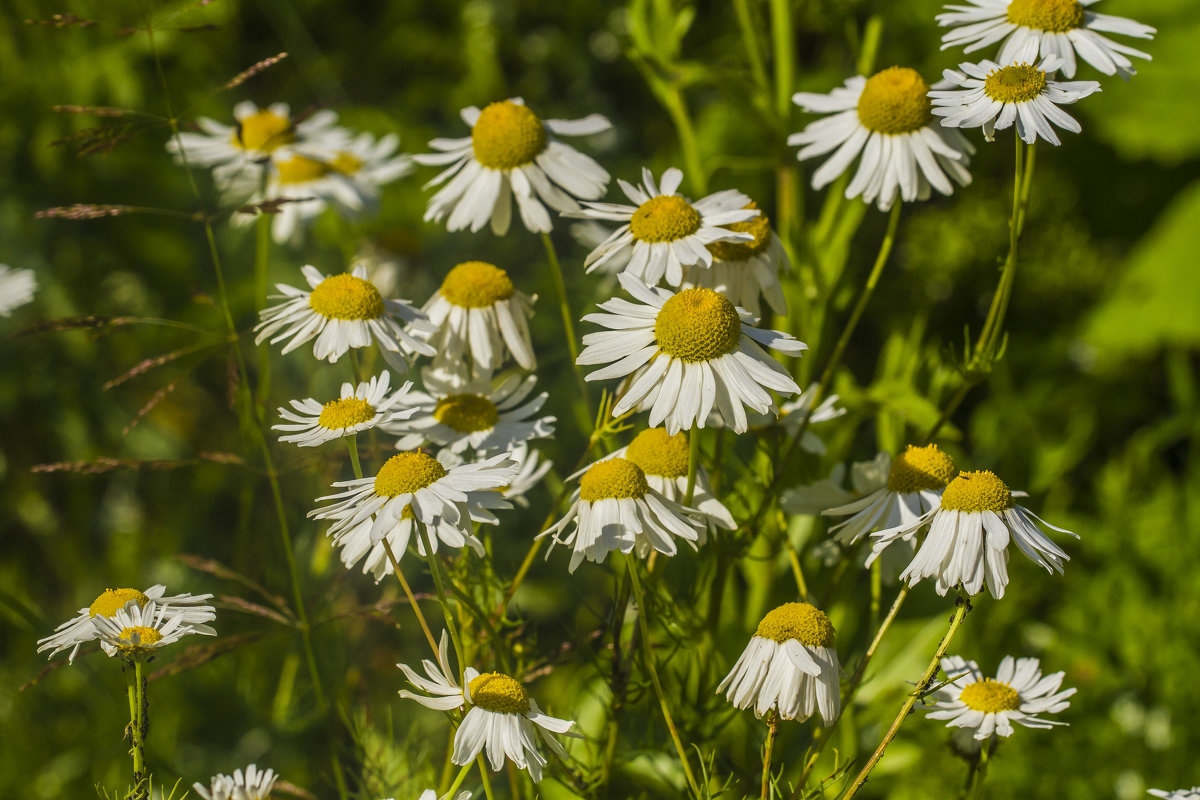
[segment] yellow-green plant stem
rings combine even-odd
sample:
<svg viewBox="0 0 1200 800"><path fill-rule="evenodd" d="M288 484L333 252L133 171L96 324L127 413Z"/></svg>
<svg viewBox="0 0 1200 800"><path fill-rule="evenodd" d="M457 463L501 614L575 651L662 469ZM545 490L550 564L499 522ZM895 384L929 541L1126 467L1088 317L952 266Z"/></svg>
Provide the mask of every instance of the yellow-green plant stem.
<svg viewBox="0 0 1200 800"><path fill-rule="evenodd" d="M573 370L584 407L590 417L590 408L586 383L583 373L583 368L577 363L579 355L578 343L574 326L574 319L570 306L565 280L557 253L551 237L549 233L542 233L541 238L546 252L559 301L559 305Z"/></svg>
<svg viewBox="0 0 1200 800"><path fill-rule="evenodd" d="M883 756L888 746L895 737L917 701L925 695L940 667L940 663L961 624L971 607L969 596L960 588L956 608L948 629L938 646L932 659L913 690L906 698L894 720L878 746L841 798L847 800L855 796L866 782L871 772Z"/></svg>
<svg viewBox="0 0 1200 800"><path fill-rule="evenodd" d="M388 540L385 536L381 541L390 563L409 604L412 609L436 659L439 654L438 645L425 618L416 598L402 572L398 560L395 555Z"/></svg>
<svg viewBox="0 0 1200 800"><path fill-rule="evenodd" d="M483 754L481 752L476 758L476 763L478 764L486 800L494 800L494 796L489 773Z"/></svg>
<svg viewBox="0 0 1200 800"><path fill-rule="evenodd" d="M634 597L642 623L641 648L647 671L672 741L679 757L686 779L693 796L701 797L700 789L688 759L687 752L674 722L656 667L650 635L650 624L645 596L638 573L638 566L636 556L631 555L626 558L633 589Z"/></svg>
<svg viewBox="0 0 1200 800"><path fill-rule="evenodd" d="M130 708L130 723L129 727L131 746L130 750L133 772L133 791L131 796L136 800L147 797L148 778L145 766L145 744L144 740L146 713L145 684L141 659L133 661L132 670L126 671L132 675L127 687L128 700Z"/></svg>
<svg viewBox="0 0 1200 800"><path fill-rule="evenodd" d="M351 435L342 437L346 443L351 461L352 469L356 479L362 479L363 475L361 465L357 444L357 433Z"/></svg>
<svg viewBox="0 0 1200 800"><path fill-rule="evenodd" d="M466 776L476 762L469 762L462 766L448 790L440 796L439 800L453 800L455 794L463 782Z"/></svg>
<svg viewBox="0 0 1200 800"><path fill-rule="evenodd" d="M694 493L700 458L700 428L694 424L689 433L689 449L688 472L686 486L684 505L691 507L694 497Z"/></svg>
<svg viewBox="0 0 1200 800"><path fill-rule="evenodd" d="M734 0L734 8L744 45L751 68L751 72L758 90L765 96L769 94L770 90L763 57L759 44L757 27L754 23L748 0Z"/></svg>
<svg viewBox="0 0 1200 800"><path fill-rule="evenodd" d="M265 308L268 289L269 258L271 239L271 215L260 214L256 222L255 277L254 301L256 308ZM269 393L270 379L270 345L264 342L258 349L258 383L255 394L255 403L265 410ZM261 183L265 198L266 168L264 165Z"/></svg>
<svg viewBox="0 0 1200 800"><path fill-rule="evenodd" d="M770 13L775 85L775 111L781 121L786 123L790 116L791 99L794 83L794 54L793 43L792 4L790 0L770 0Z"/></svg>
<svg viewBox="0 0 1200 800"><path fill-rule="evenodd" d="M455 651L458 662L458 671L460 675L467 665L464 660L464 652L459 632L449 608L449 604L443 578L436 554L431 547L430 540L424 524L417 522L415 526L431 572L438 598L443 614Z"/></svg>
<svg viewBox="0 0 1200 800"><path fill-rule="evenodd" d="M769 800L771 793L771 760L779 725L778 716L774 711L769 711L767 717L768 733L764 748L761 788L761 800Z"/></svg>
<svg viewBox="0 0 1200 800"><path fill-rule="evenodd" d="M994 737L982 745L979 754L968 775L967 781L961 796L965 798L969 796L973 800L980 800L983 796L982 788L987 771L990 755L995 746L996 739Z"/></svg>

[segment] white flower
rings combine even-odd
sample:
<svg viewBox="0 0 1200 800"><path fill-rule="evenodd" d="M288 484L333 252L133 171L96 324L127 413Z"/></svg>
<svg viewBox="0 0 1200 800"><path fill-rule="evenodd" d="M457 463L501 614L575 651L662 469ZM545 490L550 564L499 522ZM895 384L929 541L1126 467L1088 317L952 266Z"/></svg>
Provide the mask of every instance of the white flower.
<svg viewBox="0 0 1200 800"><path fill-rule="evenodd" d="M389 394L390 373L384 371L381 375L358 384L342 383L340 398L323 404L312 398L289 401L295 411L282 407L277 410L287 424L276 424L271 429L289 433L279 437L281 442L293 443L301 447L317 446L333 440L409 418L419 410L413 403L415 394L410 392L412 381L405 382L399 389ZM402 400L408 407L394 409Z"/></svg>
<svg viewBox="0 0 1200 800"><path fill-rule="evenodd" d="M664 424L671 435L682 429L705 426L710 412L716 411L723 423L739 434L748 429L745 405L763 414L774 406L767 389L791 395L801 390L782 365L767 355L760 344L794 355L808 348L789 334L752 327L750 313L738 309L722 295L705 288L685 289L676 294L661 288L650 288L627 272L618 277L622 285L640 304L616 298L599 305L607 313L586 315L583 319L611 329L583 336L584 348L576 362L581 365L609 364L587 376L590 381L633 375L625 392L612 411L617 417L636 407L650 410L650 426Z"/></svg>
<svg viewBox="0 0 1200 800"><path fill-rule="evenodd" d="M959 133L936 124L928 95L930 87L918 72L909 68L893 66L868 77L854 76L828 94L798 93L793 96L794 103L810 113L833 114L808 125L804 130L789 137L788 144L802 146L796 157L800 160L833 153L813 174L812 186L819 190L844 173L862 152L857 171L845 190L846 199L861 196L864 203L877 203L880 210L889 211L898 194L905 203L929 198L932 188L947 196L953 192L952 180L965 187L972 181L967 166L975 148Z"/></svg>
<svg viewBox="0 0 1200 800"><path fill-rule="evenodd" d="M214 630L203 624L215 619L215 608L201 603L211 598L211 594L194 595L186 594L164 596L165 586L157 583L143 592L132 588L107 589L94 600L89 607L80 608L76 616L59 625L52 635L38 641L38 652L53 648L48 657L52 657L61 651L70 648L69 662L73 662L81 644L100 639L100 633L95 624L98 617L112 617L129 603L134 602L141 607L153 602L158 605L164 616L179 617L181 622L203 633L214 634Z"/></svg>
<svg viewBox="0 0 1200 800"><path fill-rule="evenodd" d="M186 618L198 616L199 609L190 609L191 614L179 612L150 599L142 605L139 598L134 598L110 615L97 614L92 620L99 635L101 647L111 657L117 655L136 660L141 659L153 651L176 642L184 636L192 634L216 635L216 631L208 625L188 623Z"/></svg>
<svg viewBox="0 0 1200 800"><path fill-rule="evenodd" d="M463 109L460 117L472 129L470 137L457 139L434 139L428 144L439 153L414 156L417 163L440 166L451 165L427 185L446 184L431 197L424 220L437 222L447 217L447 230L454 231L469 227L474 233L490 222L493 233L504 236L511 222L513 196L525 227L533 232L549 232L553 227L546 205L560 212L578 210L576 199L594 199L603 196L610 175L589 157L553 137L597 134L612 127L607 119L597 113L578 120L542 120L526 107L521 98L488 104L482 111L474 106Z"/></svg>
<svg viewBox="0 0 1200 800"><path fill-rule="evenodd" d="M1060 82L1048 77L1063 64L1056 56L1047 56L1037 68L1026 63L1004 66L985 60L977 64L963 63L958 66L961 71L944 70L946 83L963 88L932 90L929 94L934 107L933 114L942 117L942 125L954 128L981 127L987 141L993 141L995 130L1003 130L1016 123L1018 136L1031 145L1039 138L1058 146L1060 141L1051 124L1074 133L1081 131L1080 123L1057 106L1073 103L1101 89L1096 81Z"/></svg>
<svg viewBox="0 0 1200 800"><path fill-rule="evenodd" d="M438 796L437 792L433 789L425 789L417 800L437 800ZM470 800L472 795L470 791L462 791L455 795L454 800ZM394 800L394 798L388 798L388 800Z"/></svg>
<svg viewBox="0 0 1200 800"><path fill-rule="evenodd" d="M426 527L431 548L436 552L440 542L456 549L468 544L482 555L483 545L473 533L472 522L498 524L498 519L488 509L512 507L496 490L507 485L517 473L517 464L504 453L477 463L464 463L447 466L422 450L397 454L386 462L375 477L336 482L332 485L345 491L318 498L318 502L332 500L332 504L308 512L309 518L334 520L327 533L342 550L342 561L348 569L365 557L363 573L372 572L377 582L393 571L381 541L386 537L397 560L402 559L418 522ZM418 553L425 553L417 535Z"/></svg>
<svg viewBox="0 0 1200 800"><path fill-rule="evenodd" d="M509 485L499 490L502 496L525 509L530 506L525 494L540 484L553 465L552 461L543 458L539 452L525 442L516 446L509 456L519 464L518 472Z"/></svg>
<svg viewBox="0 0 1200 800"><path fill-rule="evenodd" d="M1200 785L1189 789L1182 789L1169 791L1157 789L1151 789L1147 790L1149 794L1167 800L1200 800Z"/></svg>
<svg viewBox="0 0 1200 800"><path fill-rule="evenodd" d="M545 715L519 682L501 672L480 673L472 667L465 670L465 688L459 686L449 670L447 638L443 631L440 643L438 665L423 659L422 664L429 678L423 678L405 664L397 664L411 684L429 696L401 690L398 695L435 710L468 709L455 734L451 762L460 766L467 765L485 750L493 772L503 769L506 757L521 769L527 769L534 783L540 782L546 761L537 748L535 730L555 753L565 758L566 751L546 731L582 738L570 732L575 722Z"/></svg>
<svg viewBox="0 0 1200 800"><path fill-rule="evenodd" d="M390 353L406 356L413 352L432 356L434 348L413 336L400 322L408 322L416 334L433 330L423 314L403 300L384 300L375 286L368 280L365 268L359 264L350 272L327 277L313 267L306 264L301 270L311 289L306 291L284 284L276 284L284 303L261 310L259 323L255 327L257 345L268 339L273 344L290 338L281 351L287 353L316 337L313 350L315 358L333 363L350 349L366 347L376 340L386 356Z"/></svg>
<svg viewBox="0 0 1200 800"><path fill-rule="evenodd" d="M579 487L572 493L571 504L563 517L539 536L553 535L553 544L571 545L572 553L568 568L572 573L584 558L597 563L603 562L609 552L617 550L627 554L633 552L644 559L652 549L670 557L677 552L675 536L696 547L705 522L701 512L670 500L650 486L644 471L627 458L609 456L570 477L579 477ZM572 522L575 528L568 534L562 535Z"/></svg>
<svg viewBox="0 0 1200 800"><path fill-rule="evenodd" d="M36 288L36 279L32 270L24 269L14 269L5 264L0 264L0 316L9 316L13 310L30 302L33 298Z"/></svg>
<svg viewBox="0 0 1200 800"><path fill-rule="evenodd" d="M816 393L817 383L813 382L797 397L781 406L779 422L792 436L798 431L806 416L810 417L800 442L800 447L807 452L817 455L824 455L826 451L825 443L811 430L813 426L838 418L846 414L846 408L836 406L840 398L838 394L833 394L824 399L815 410L810 410Z"/></svg>
<svg viewBox="0 0 1200 800"><path fill-rule="evenodd" d="M469 449L481 455L510 451L520 443L553 435L555 416L536 417L549 395L543 392L529 399L536 383L535 375L510 374L498 382L477 378L462 383L444 373L429 369L422 371L426 392L412 392L406 400L414 414L383 426L387 433L400 436L396 446L403 451L430 443L447 448L457 455Z"/></svg>
<svg viewBox="0 0 1200 800"><path fill-rule="evenodd" d="M1063 564L1070 557L1041 531L1039 524L1078 538L1073 532L1051 525L1023 507L1013 503L1013 498L1026 496L1024 492L1013 492L991 471L962 472L950 482L941 495L939 505L911 522L873 533L875 553L880 552L896 539L911 537L928 523L929 531L914 558L901 576L911 586L925 578L936 578L935 589L940 596L959 585L970 595L980 594L985 584L994 598L1003 598L1008 580L1008 547L1011 541L1030 559L1049 571L1063 572Z"/></svg>
<svg viewBox="0 0 1200 800"><path fill-rule="evenodd" d="M570 216L623 223L585 259L585 267L589 272L630 250L631 256L623 274L631 275L652 286L664 278L669 286L679 287L683 280L685 268L695 266L707 268L713 264L713 255L706 246L716 242L755 242L753 233L735 231L722 226L749 220L759 215L756 209L746 208L751 199L737 190L727 190L711 194L693 204L676 193L684 175L677 167L666 170L657 186L649 169L643 168L641 188L619 179L621 190L634 205L585 202L583 210L566 214Z"/></svg>
<svg viewBox="0 0 1200 800"><path fill-rule="evenodd" d="M193 784L193 788L203 800L268 800L278 776L272 769L260 770L254 764L250 764L244 772L240 769L235 770L233 776L219 774L212 777L208 788L198 782Z"/></svg>
<svg viewBox="0 0 1200 800"><path fill-rule="evenodd" d="M435 331L421 337L431 343L436 351L434 367L458 368L468 352L476 369L491 370L500 368L509 352L520 366L527 370L536 369L536 361L527 322L533 313L532 306L537 299L516 290L506 271L486 262L469 260L454 267L423 309Z"/></svg>
<svg viewBox="0 0 1200 800"><path fill-rule="evenodd" d="M698 286L712 289L727 296L735 305L745 308L756 317L761 316L759 297L764 298L771 310L780 315L787 315L787 304L779 278L780 269L790 269L790 262L778 237L770 227L770 220L761 212L758 217L724 226L733 231L751 234L755 238L748 242L717 241L705 246L714 257L711 266L694 265L687 270L682 287ZM752 201L746 208L758 208Z"/></svg>
<svg viewBox="0 0 1200 800"><path fill-rule="evenodd" d="M976 663L955 655L941 659L941 667L951 681L932 694L933 703L926 707L929 719L948 720L947 727L974 729L973 739L984 741L995 735L1006 737L1012 735L1014 722L1030 728L1046 729L1067 723L1044 719L1038 715L1062 712L1071 704L1065 700L1077 691L1073 688L1059 691L1065 673L1059 672L1043 677L1036 657L1015 659L1011 656L1004 656L995 679L984 678Z"/></svg>
<svg viewBox="0 0 1200 800"><path fill-rule="evenodd" d="M942 38L942 49L965 45L964 52L971 53L1003 39L996 61L1002 64L1033 63L1040 56L1054 56L1062 60L1061 72L1068 78L1075 77L1076 55L1106 75L1120 74L1126 80L1136 72L1127 56L1135 56L1149 60L1151 55L1108 39L1100 33L1113 33L1145 39L1153 39L1156 29L1126 18L1096 13L1086 9L1098 0L967 0L971 5L946 5L947 12L936 16L939 26L952 28Z"/></svg>
<svg viewBox="0 0 1200 800"><path fill-rule="evenodd" d="M817 711L827 726L840 715L839 665L835 647L835 631L827 616L808 603L786 603L765 615L747 646L730 672L717 688L735 707L743 709L753 706L757 718L773 710L782 718L806 720Z"/></svg>

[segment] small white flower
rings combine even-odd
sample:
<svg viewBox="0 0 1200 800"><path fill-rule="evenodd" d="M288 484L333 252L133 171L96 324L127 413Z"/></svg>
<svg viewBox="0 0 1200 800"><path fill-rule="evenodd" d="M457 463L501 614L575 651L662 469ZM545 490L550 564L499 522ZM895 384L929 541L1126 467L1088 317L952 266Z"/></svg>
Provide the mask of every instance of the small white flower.
<svg viewBox="0 0 1200 800"><path fill-rule="evenodd" d="M143 658L151 652L167 645L175 643L184 636L192 634L216 635L216 631L208 625L185 622L186 614L173 611L169 606L161 605L152 600L140 605L140 599L132 599L111 615L99 614L92 618L99 636L102 649L111 657L117 655L136 660ZM191 609L193 617L199 609Z"/></svg>
<svg viewBox="0 0 1200 800"><path fill-rule="evenodd" d="M381 375L358 384L342 383L340 398L323 404L312 398L289 401L294 411L281 406L278 411L285 424L274 425L271 429L288 432L279 437L281 442L293 443L301 447L317 446L333 440L409 418L419 410L413 403L415 394L410 392L412 381L405 382L399 389L389 394L390 373L384 371ZM403 401L408 406L399 410L394 407Z"/></svg>
<svg viewBox="0 0 1200 800"><path fill-rule="evenodd" d="M780 315L787 315L787 304L779 278L780 271L790 269L790 261L778 237L770 227L770 220L761 212L758 216L744 222L731 223L725 227L733 231L751 234L755 238L748 242L717 241L706 246L713 257L711 266L694 265L687 270L682 287L687 288L694 286L705 287L726 295L735 305L744 308L756 317L761 317L760 296L765 299L771 310ZM752 201L746 208L754 209L758 206Z"/></svg>
<svg viewBox="0 0 1200 800"><path fill-rule="evenodd" d="M1040 138L1054 145L1061 143L1051 124L1077 134L1081 129L1079 123L1058 106L1073 103L1101 89L1096 81L1077 81L1063 82L1050 79L1050 75L1063 64L1058 57L1048 56L1036 67L1023 63L1004 66L985 60L977 64L961 63L958 71L946 69L943 74L948 85L962 87L938 89L929 92L935 115L942 117L942 125L953 128L981 127L987 141L993 141L995 132L1016 125L1018 136L1029 145Z"/></svg>
<svg viewBox="0 0 1200 800"><path fill-rule="evenodd" d="M472 106L461 110L462 119L472 129L470 137L457 139L434 139L428 144L439 153L414 156L418 163L437 166L450 165L427 186L446 184L431 197L424 220L437 222L447 217L447 230L454 231L469 227L474 233L490 222L493 233L503 236L510 226L514 196L525 228L536 233L549 232L553 227L546 205L560 212L578 210L576 199L597 199L604 194L610 175L588 156L557 140L554 136L584 136L610 129L610 121L596 113L580 120L542 120L524 105L523 99L515 98L490 104L482 110Z"/></svg>
<svg viewBox="0 0 1200 800"><path fill-rule="evenodd" d="M218 774L212 777L208 788L198 782L193 784L193 788L203 800L267 800L279 776L271 769L259 770L255 764L250 764L244 772L238 768L232 776Z"/></svg>
<svg viewBox="0 0 1200 800"><path fill-rule="evenodd" d="M1106 75L1120 74L1126 80L1136 72L1127 55L1149 60L1151 55L1108 39L1101 33L1113 33L1145 39L1153 39L1156 29L1126 18L1096 13L1087 9L1099 0L967 0L971 5L950 5L935 18L940 26L952 28L942 38L942 49L965 45L964 52L970 53L1003 40L997 59L1000 64L1033 63L1040 56L1054 56L1062 60L1061 72L1068 78L1075 77L1077 56Z"/></svg>
<svg viewBox="0 0 1200 800"><path fill-rule="evenodd" d="M425 789L417 800L437 800L438 796L437 792L433 789ZM454 796L454 800L470 800L472 795L470 791L463 791ZM389 798L386 800L394 800L394 798Z"/></svg>
<svg viewBox="0 0 1200 800"><path fill-rule="evenodd" d="M995 679L984 678L977 664L956 655L941 659L941 668L951 681L932 694L933 703L926 707L929 719L948 720L947 727L973 729L973 739L983 741L993 736L1008 737L1013 733L1012 722L1031 728L1047 729L1068 723L1045 719L1038 715L1059 713L1070 706L1066 699L1075 694L1076 689L1059 690L1065 673L1059 672L1043 677L1036 657L1015 659L1011 656L1004 656Z"/></svg>
<svg viewBox="0 0 1200 800"><path fill-rule="evenodd" d="M756 718L774 710L781 718L806 720L817 712L828 726L840 715L839 663L835 647L835 631L827 616L808 603L786 603L765 615L747 646L730 672L717 688L738 709L754 708Z"/></svg>
<svg viewBox="0 0 1200 800"><path fill-rule="evenodd" d="M524 508L529 507L529 501L525 496L529 491L542 483L545 476L552 467L553 462L543 457L540 452L534 449L527 442L516 446L509 456L519 464L518 472L509 485L500 490L501 496Z"/></svg>
<svg viewBox="0 0 1200 800"><path fill-rule="evenodd" d="M1200 785L1189 789L1168 790L1152 789L1147 790L1150 795L1168 800L1200 800Z"/></svg>
<svg viewBox="0 0 1200 800"><path fill-rule="evenodd" d="M434 366L450 370L458 369L468 352L476 371L499 369L509 352L519 365L528 371L537 368L527 320L533 315L532 305L537 299L516 290L506 271L487 262L470 261L459 264L448 273L441 286L422 308L436 332L422 335L436 350Z"/></svg>
<svg viewBox="0 0 1200 800"><path fill-rule="evenodd" d="M313 267L306 265L301 270L311 289L307 291L284 284L276 284L281 294L274 297L285 302L260 311L260 321L255 327L257 345L269 339L272 344L288 339L281 352L287 353L316 337L313 350L315 358L333 363L352 348L366 347L377 340L386 358L389 353L404 356L414 353L432 355L435 349L412 335L433 330L422 313L403 300L384 300L376 287L368 280L365 268L359 264L350 272L327 277ZM402 322L409 323L414 332L407 331ZM389 360L390 365L397 366L396 360Z"/></svg>
<svg viewBox="0 0 1200 800"><path fill-rule="evenodd" d="M35 275L30 269L14 269L5 264L0 264L0 316L10 316L12 311L32 301L37 287Z"/></svg>
<svg viewBox="0 0 1200 800"><path fill-rule="evenodd" d="M840 398L838 394L833 394L824 399L816 409L810 411L817 386L815 381L797 397L781 406L779 423L793 436L799 429L805 417L809 416L808 423L800 442L800 446L804 451L820 456L826 453L825 444L812 429L813 426L838 418L846 414L846 408L836 406Z"/></svg>

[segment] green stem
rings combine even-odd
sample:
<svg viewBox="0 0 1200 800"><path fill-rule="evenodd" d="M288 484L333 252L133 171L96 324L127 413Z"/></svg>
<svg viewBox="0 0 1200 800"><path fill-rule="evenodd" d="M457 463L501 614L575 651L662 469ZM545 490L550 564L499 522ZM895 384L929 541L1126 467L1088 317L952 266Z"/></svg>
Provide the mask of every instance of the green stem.
<svg viewBox="0 0 1200 800"><path fill-rule="evenodd" d="M771 793L771 760L779 725L776 713L772 711L767 715L768 733L764 749L761 788L761 800L769 800Z"/></svg>
<svg viewBox="0 0 1200 800"><path fill-rule="evenodd" d="M778 118L786 124L790 116L790 106L794 83L794 67L793 30L790 0L770 0L770 10L775 82L775 107Z"/></svg>
<svg viewBox="0 0 1200 800"><path fill-rule="evenodd" d="M676 128L690 186L697 196L703 196L707 194L708 177L703 165L695 131L682 91L675 84L669 84L663 87L661 94L662 101Z"/></svg>
<svg viewBox="0 0 1200 800"><path fill-rule="evenodd" d="M256 223L255 278L255 292L254 299L255 307L265 307L268 289L269 256L271 239L271 217L261 213ZM259 381L256 391L256 404L264 408L269 394L270 378L270 346L265 342L258 350L258 377ZM266 180L266 167L264 166L261 184L265 192Z"/></svg>
<svg viewBox="0 0 1200 800"><path fill-rule="evenodd" d="M469 762L463 765L448 790L442 794L440 800L453 800L454 796L456 792L463 782L466 776L474 764L474 762Z"/></svg>
<svg viewBox="0 0 1200 800"><path fill-rule="evenodd" d="M694 424L689 434L689 450L688 471L684 505L690 507L694 498L694 492L700 457L700 428Z"/></svg>
<svg viewBox="0 0 1200 800"><path fill-rule="evenodd" d="M625 704L627 683L627 673L623 663L621 649L621 637L630 595L630 582L627 576L621 575L615 587L612 634L613 654L610 681L612 696L606 733L606 743L601 774L601 781L607 797L609 791L611 774L619 736L620 716Z"/></svg>
<svg viewBox="0 0 1200 800"><path fill-rule="evenodd" d="M144 770L144 745L141 734L140 663L135 662L133 670L126 669L127 681L127 693L130 715L130 721L128 729L131 743L130 753L132 761L133 777L133 797L138 798L146 797L142 788L145 779Z"/></svg>
<svg viewBox="0 0 1200 800"><path fill-rule="evenodd" d="M430 569L447 628L450 634L458 662L458 675L465 669L464 651L457 626L450 611L448 599L437 557L430 544L430 540L424 525L418 522L415 526Z"/></svg>
<svg viewBox="0 0 1200 800"><path fill-rule="evenodd" d="M357 444L357 434L353 434L349 436L342 437L346 443L350 458L354 475L356 479L362 479L363 475L360 460Z"/></svg>
<svg viewBox="0 0 1200 800"><path fill-rule="evenodd" d="M738 23L755 83L759 90L765 97L770 92L763 56L759 46L758 33L753 21L748 0L733 0Z"/></svg>
<svg viewBox="0 0 1200 800"><path fill-rule="evenodd" d="M477 756L476 761L479 767L486 800L494 800L493 790L491 784L490 775L482 753Z"/></svg>
<svg viewBox="0 0 1200 800"><path fill-rule="evenodd" d="M1015 161L1009 243L1009 247L1002 271L1000 282L992 301L975 349L976 357L989 353L1001 330L1008 305L1017 265L1021 221L1023 213L1021 207L1022 189L1025 182L1024 155L1027 147L1020 138L1014 135L1015 147Z"/></svg>
<svg viewBox="0 0 1200 800"><path fill-rule="evenodd" d="M983 797L982 788L987 772L989 758L995 742L994 737L981 747L978 760L974 766L974 775L972 796L973 800L979 800Z"/></svg>
<svg viewBox="0 0 1200 800"><path fill-rule="evenodd" d="M436 659L439 655L439 647L423 614L416 598L402 572L397 559L386 536L381 541L394 572L427 640Z"/></svg>
<svg viewBox="0 0 1200 800"><path fill-rule="evenodd" d="M572 367L584 406L590 415L587 387L582 368L578 363L579 352L573 317L561 264L551 237L548 233L542 233L541 238L546 252L555 286L567 341Z"/></svg>

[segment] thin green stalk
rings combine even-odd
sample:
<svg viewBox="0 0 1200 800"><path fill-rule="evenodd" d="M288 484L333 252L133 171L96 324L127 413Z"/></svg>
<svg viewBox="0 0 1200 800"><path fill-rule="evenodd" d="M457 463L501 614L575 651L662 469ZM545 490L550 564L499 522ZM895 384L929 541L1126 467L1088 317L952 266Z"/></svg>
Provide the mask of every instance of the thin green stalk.
<svg viewBox="0 0 1200 800"><path fill-rule="evenodd" d="M449 608L449 603L437 557L430 544L430 540L423 524L417 522L415 526L431 572L442 611L455 651L458 662L458 670L460 674L466 667L463 648L459 632Z"/></svg>
<svg viewBox="0 0 1200 800"><path fill-rule="evenodd" d="M427 640L436 659L439 654L438 645L425 618L416 598L402 572L386 535L381 541L387 556L395 574Z"/></svg>
<svg viewBox="0 0 1200 800"><path fill-rule="evenodd" d="M542 232L541 237L551 268L567 341L572 367L584 406L590 415L587 387L582 368L578 363L579 352L574 323L574 318L571 310L563 270L550 234Z"/></svg>
<svg viewBox="0 0 1200 800"><path fill-rule="evenodd" d="M768 733L764 749L761 788L761 800L769 800L771 793L771 760L779 725L778 718L775 712L771 711L767 716Z"/></svg>
<svg viewBox="0 0 1200 800"><path fill-rule="evenodd" d="M600 780L607 796L610 784L610 778L619 736L619 718L624 707L627 684L627 673L623 663L621 651L621 635L628 605L631 588L630 582L627 576L619 575L615 587L612 635L613 655L610 679L612 697L606 728L606 742Z"/></svg>
<svg viewBox="0 0 1200 800"><path fill-rule="evenodd" d="M794 66L793 29L790 0L770 0L770 12L775 82L775 109L780 120L786 123L790 116L790 107L794 84Z"/></svg>
<svg viewBox="0 0 1200 800"><path fill-rule="evenodd" d="M356 479L362 479L363 475L360 460L357 444L357 433L352 435L343 437L348 450L354 475Z"/></svg>
<svg viewBox="0 0 1200 800"><path fill-rule="evenodd" d="M768 96L770 91L763 56L759 46L758 33L750 11L748 0L734 0L734 6L744 45L751 68L751 72L755 83L759 90L764 96Z"/></svg>
<svg viewBox="0 0 1200 800"><path fill-rule="evenodd" d="M700 155L697 137L682 91L673 83L662 88L661 99L675 126L680 143L688 179L694 193L699 197L708 194L708 177Z"/></svg>
<svg viewBox="0 0 1200 800"><path fill-rule="evenodd" d="M130 753L132 761L134 798L146 797L143 788L145 781L144 745L141 732L141 699L140 662L135 662L132 670L126 669L127 681L127 692L130 714L130 721L128 729L131 743Z"/></svg>
<svg viewBox="0 0 1200 800"><path fill-rule="evenodd" d="M689 434L689 451L688 470L684 506L691 506L694 498L694 492L700 457L700 428L694 424Z"/></svg>
<svg viewBox="0 0 1200 800"><path fill-rule="evenodd" d="M491 784L490 775L485 762L483 754L481 752L476 759L476 763L478 764L486 800L495 800Z"/></svg>
<svg viewBox="0 0 1200 800"><path fill-rule="evenodd" d="M978 759L973 770L974 775L972 796L973 800L979 800L983 797L982 788L986 776L990 754L995 745L995 737L981 748Z"/></svg>
<svg viewBox="0 0 1200 800"><path fill-rule="evenodd" d="M255 286L254 303L256 308L265 307L268 289L269 258L271 238L271 215L260 214L256 222L256 241L254 274ZM270 376L270 345L264 342L258 349L258 384L256 388L255 401L259 407L265 408L269 396ZM261 182L264 193L267 179L266 167L264 165Z"/></svg>
<svg viewBox="0 0 1200 800"><path fill-rule="evenodd" d="M463 765L448 790L441 795L440 800L453 800L455 794L463 782L466 776L474 764L474 762L469 762Z"/></svg>
<svg viewBox="0 0 1200 800"><path fill-rule="evenodd" d="M1020 233L1022 188L1025 181L1024 155L1027 147L1020 138L1014 135L1015 147L1015 162L1009 244L1009 248L1002 271L1000 282L992 301L975 349L976 357L989 353L1002 327L1012 289L1017 264Z"/></svg>

